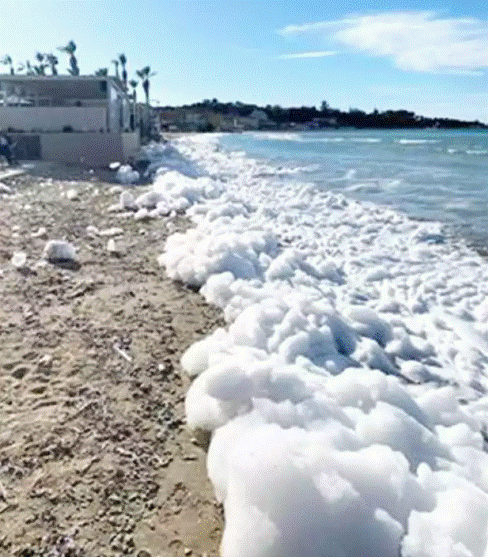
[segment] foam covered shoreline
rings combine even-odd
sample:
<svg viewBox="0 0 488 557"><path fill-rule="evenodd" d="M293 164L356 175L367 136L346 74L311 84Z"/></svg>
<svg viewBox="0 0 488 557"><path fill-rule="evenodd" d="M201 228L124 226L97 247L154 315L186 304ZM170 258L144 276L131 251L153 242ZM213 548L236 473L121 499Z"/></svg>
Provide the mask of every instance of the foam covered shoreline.
<svg viewBox="0 0 488 557"><path fill-rule="evenodd" d="M185 209L196 227L169 238L159 259L170 277L198 287L206 300L223 308L228 325L187 349L181 364L195 379L185 400L189 426L213 431L208 457L208 471L218 499L224 503L226 526L222 543L223 557L306 557L376 555L387 557L480 557L488 554L488 454L484 451L488 416L487 375L488 365L488 264L478 254L463 246L452 247L440 224L413 221L385 207L355 202L318 185L279 180L282 170L235 153L220 150L216 136L187 136L173 140L181 154L203 171L188 177L174 169L157 174L153 188L167 208Z"/></svg>

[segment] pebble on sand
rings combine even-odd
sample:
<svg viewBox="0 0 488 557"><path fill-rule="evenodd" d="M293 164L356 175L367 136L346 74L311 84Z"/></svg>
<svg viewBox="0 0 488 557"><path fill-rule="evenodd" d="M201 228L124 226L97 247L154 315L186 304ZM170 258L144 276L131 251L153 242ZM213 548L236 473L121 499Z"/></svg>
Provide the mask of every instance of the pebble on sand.
<svg viewBox="0 0 488 557"><path fill-rule="evenodd" d="M50 240L46 245L44 249L43 257L49 261L77 261L76 251L73 245L65 241L55 240Z"/></svg>

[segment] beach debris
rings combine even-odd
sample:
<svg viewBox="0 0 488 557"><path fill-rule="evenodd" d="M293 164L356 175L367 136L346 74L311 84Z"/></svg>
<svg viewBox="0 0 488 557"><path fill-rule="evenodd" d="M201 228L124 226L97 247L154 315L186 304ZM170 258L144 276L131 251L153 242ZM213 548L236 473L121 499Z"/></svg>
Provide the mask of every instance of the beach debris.
<svg viewBox="0 0 488 557"><path fill-rule="evenodd" d="M110 253L114 255L120 255L122 250L118 247L113 238L110 238L107 243L107 251Z"/></svg>
<svg viewBox="0 0 488 557"><path fill-rule="evenodd" d="M132 357L115 342L113 345L113 349L122 357L127 361L130 362L132 362Z"/></svg>
<svg viewBox="0 0 488 557"><path fill-rule="evenodd" d="M0 182L0 193L4 193L8 194L12 193L12 189L4 183Z"/></svg>
<svg viewBox="0 0 488 557"><path fill-rule="evenodd" d="M99 236L108 237L116 236L124 234L123 233L123 229L116 227L112 227L112 228L100 230L98 233Z"/></svg>
<svg viewBox="0 0 488 557"><path fill-rule="evenodd" d="M45 227L39 227L39 229L35 232L31 234L31 237L34 238L47 238L47 231Z"/></svg>
<svg viewBox="0 0 488 557"><path fill-rule="evenodd" d="M151 217L148 210L145 208L140 208L134 215L134 219L137 220L143 220L150 219Z"/></svg>
<svg viewBox="0 0 488 557"><path fill-rule="evenodd" d="M66 241L54 240L50 240L46 245L44 249L43 257L51 262L62 261L77 261L76 252L74 246Z"/></svg>
<svg viewBox="0 0 488 557"><path fill-rule="evenodd" d="M5 488L1 481L0 482L0 497L5 501L7 501L7 493Z"/></svg>
<svg viewBox="0 0 488 557"><path fill-rule="evenodd" d="M53 359L52 355L48 354L45 354L39 359L38 366L39 369L45 370L49 369L52 365Z"/></svg>
<svg viewBox="0 0 488 557"><path fill-rule="evenodd" d="M13 254L11 261L12 265L16 268L20 270L26 268L27 256L25 252L17 252Z"/></svg>
<svg viewBox="0 0 488 557"><path fill-rule="evenodd" d="M109 193L114 194L120 193L123 191L124 191L122 186L120 185L115 185L110 188Z"/></svg>
<svg viewBox="0 0 488 557"><path fill-rule="evenodd" d="M79 198L79 194L75 189L71 189L66 192L66 198L69 200L78 200Z"/></svg>
<svg viewBox="0 0 488 557"><path fill-rule="evenodd" d="M127 191L123 191L120 196L120 209L131 210L137 211L138 207L133 196L130 192Z"/></svg>
<svg viewBox="0 0 488 557"><path fill-rule="evenodd" d="M116 203L108 207L106 211L109 213L112 213L121 211L120 203Z"/></svg>
<svg viewBox="0 0 488 557"><path fill-rule="evenodd" d="M86 232L87 236L92 237L94 237L98 235L99 233L99 229L96 227L92 225L88 225L86 228Z"/></svg>
<svg viewBox="0 0 488 557"><path fill-rule="evenodd" d="M119 162L113 162L109 164L109 168L112 170L117 170L121 165L121 163Z"/></svg>

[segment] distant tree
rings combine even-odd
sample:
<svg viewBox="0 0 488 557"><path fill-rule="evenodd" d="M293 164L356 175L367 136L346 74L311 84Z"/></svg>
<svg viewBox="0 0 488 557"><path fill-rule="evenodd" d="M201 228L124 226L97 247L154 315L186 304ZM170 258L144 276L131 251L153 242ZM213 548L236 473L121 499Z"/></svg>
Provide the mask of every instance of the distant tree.
<svg viewBox="0 0 488 557"><path fill-rule="evenodd" d="M94 75L98 77L104 77L108 76L108 68L104 67L106 68L100 68L97 70L96 71Z"/></svg>
<svg viewBox="0 0 488 557"><path fill-rule="evenodd" d="M34 70L36 74L36 75L45 76L45 72L46 68L50 65L45 61L45 55L39 52L37 52L35 58L36 56L36 59L39 63L39 65L34 66Z"/></svg>
<svg viewBox="0 0 488 557"><path fill-rule="evenodd" d="M74 76L78 76L80 73L77 60L74 54L76 50L76 44L71 39L66 46L62 47L58 47L58 51L59 50L68 54L69 58L70 67L67 72Z"/></svg>
<svg viewBox="0 0 488 557"><path fill-rule="evenodd" d="M12 58L8 55L1 59L0 62L3 65L8 65L10 69L10 74L13 75L15 74L13 64Z"/></svg>
<svg viewBox="0 0 488 557"><path fill-rule="evenodd" d="M149 105L150 78L157 74L155 72L151 72L150 66L146 66L141 70L137 70L136 73L141 80L143 88L146 98L146 104Z"/></svg>
<svg viewBox="0 0 488 557"><path fill-rule="evenodd" d="M54 75L58 75L57 69L56 67L58 63L58 59L54 54L50 53L49 53L45 55L46 57L46 61L49 66L51 70L51 73L54 77Z"/></svg>
<svg viewBox="0 0 488 557"><path fill-rule="evenodd" d="M131 86L133 90L133 94L134 102L136 102L137 96L136 89L138 85L138 81L133 79L129 81L129 85Z"/></svg>
<svg viewBox="0 0 488 557"><path fill-rule="evenodd" d="M114 64L115 70L115 77L119 79L120 79L119 68L119 60L117 59L115 59L110 62L113 64Z"/></svg>
<svg viewBox="0 0 488 557"><path fill-rule="evenodd" d="M132 96L133 94L133 110L130 118L131 120L131 129L134 130L137 125L136 123L137 107L136 105L137 101L137 94L136 89L138 85L138 81L134 79L129 80L129 85L132 87L133 91Z"/></svg>
<svg viewBox="0 0 488 557"><path fill-rule="evenodd" d="M126 54L122 53L118 55L118 59L120 63L122 68L121 73L122 81L124 85L124 87L127 91L127 81L128 77L126 67L127 61Z"/></svg>
<svg viewBox="0 0 488 557"><path fill-rule="evenodd" d="M36 75L36 72L31 64L29 60L25 62L25 66L23 63L19 64L18 71L20 71L20 72L25 70L26 74L27 75L31 76Z"/></svg>
<svg viewBox="0 0 488 557"><path fill-rule="evenodd" d="M325 114L327 114L330 108L329 104L325 100L321 102L321 106L320 111Z"/></svg>

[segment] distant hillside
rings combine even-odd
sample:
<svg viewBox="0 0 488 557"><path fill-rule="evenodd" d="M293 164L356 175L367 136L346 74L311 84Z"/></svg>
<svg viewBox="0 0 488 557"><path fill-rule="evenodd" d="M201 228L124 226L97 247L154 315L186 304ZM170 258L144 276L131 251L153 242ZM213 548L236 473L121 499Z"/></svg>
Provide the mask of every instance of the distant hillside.
<svg viewBox="0 0 488 557"><path fill-rule="evenodd" d="M264 111L270 120L277 124L277 128L286 128L293 125L307 125L312 129L320 129L334 127L374 128L430 128L453 129L467 128L480 129L488 129L488 125L478 121L465 121L449 118L434 118L417 115L413 112L405 110L387 110L383 112L375 110L369 114L359 109L352 108L347 112L332 108L324 101L319 109L305 106L284 108L278 105L261 107L255 104L247 104L239 102L231 103L223 103L213 99L179 107L161 107L160 110L168 110L176 108L199 112L208 110L230 117L248 117L255 109Z"/></svg>

